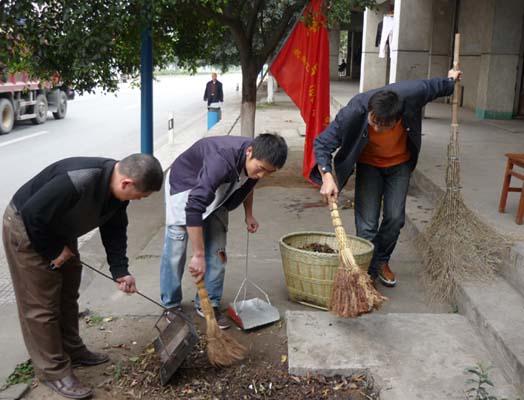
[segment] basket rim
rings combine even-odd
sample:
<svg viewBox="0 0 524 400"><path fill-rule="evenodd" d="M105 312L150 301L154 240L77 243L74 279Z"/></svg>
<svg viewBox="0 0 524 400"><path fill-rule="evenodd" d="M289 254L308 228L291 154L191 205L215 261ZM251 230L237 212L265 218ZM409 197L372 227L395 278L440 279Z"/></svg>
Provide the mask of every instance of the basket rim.
<svg viewBox="0 0 524 400"><path fill-rule="evenodd" d="M338 253L325 253L310 251L305 250L290 246L284 242L284 239L295 236L302 236L308 234L314 234L334 237L337 235L333 232L315 231L298 231L283 235L279 240L280 245L288 250L292 250L301 253L310 255L314 255L320 257L339 257ZM348 235L352 240L356 240L365 243L369 245L371 251L374 251L374 246L372 242L366 239L353 235ZM354 255L361 255L367 253L369 250L363 253L354 252Z"/></svg>

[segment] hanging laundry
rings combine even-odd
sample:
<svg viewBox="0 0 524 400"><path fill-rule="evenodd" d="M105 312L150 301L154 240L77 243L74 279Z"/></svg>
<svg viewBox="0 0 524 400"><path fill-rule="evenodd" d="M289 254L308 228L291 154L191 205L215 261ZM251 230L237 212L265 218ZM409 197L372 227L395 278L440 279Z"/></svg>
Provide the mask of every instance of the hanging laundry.
<svg viewBox="0 0 524 400"><path fill-rule="evenodd" d="M383 18L383 21L381 37L379 49L379 58L386 58L386 44L390 49L392 43L394 23L394 17L386 14Z"/></svg>

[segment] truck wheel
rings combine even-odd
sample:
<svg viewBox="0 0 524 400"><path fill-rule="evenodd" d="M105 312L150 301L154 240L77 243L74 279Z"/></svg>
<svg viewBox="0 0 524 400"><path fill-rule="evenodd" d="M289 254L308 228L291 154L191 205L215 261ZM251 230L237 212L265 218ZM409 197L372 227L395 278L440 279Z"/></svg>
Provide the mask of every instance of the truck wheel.
<svg viewBox="0 0 524 400"><path fill-rule="evenodd" d="M46 97L42 94L39 94L36 98L36 102L34 106L34 114L36 114L35 118L32 118L31 120L33 124L42 124L46 121L47 117L48 105Z"/></svg>
<svg viewBox="0 0 524 400"><path fill-rule="evenodd" d="M67 97L65 93L64 92L60 90L57 94L57 111L53 113L54 118L58 120L58 119L62 119L65 118L67 111Z"/></svg>
<svg viewBox="0 0 524 400"><path fill-rule="evenodd" d="M8 99L2 98L4 99L0 99L0 134L5 134L9 133L12 129L14 124L14 111L12 103Z"/></svg>

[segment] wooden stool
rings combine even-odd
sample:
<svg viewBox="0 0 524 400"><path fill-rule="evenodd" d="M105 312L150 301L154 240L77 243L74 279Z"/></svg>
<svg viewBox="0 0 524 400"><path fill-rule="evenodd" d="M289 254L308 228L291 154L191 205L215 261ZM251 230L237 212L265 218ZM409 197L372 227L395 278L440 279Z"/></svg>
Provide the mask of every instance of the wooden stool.
<svg viewBox="0 0 524 400"><path fill-rule="evenodd" d="M523 223L524 211L524 174L513 171L513 166L515 165L524 169L524 154L507 153L506 155L508 158L507 162L499 207L499 212L504 214L508 193L509 192L520 192L520 198L518 210L516 218L516 223L520 225ZM523 185L520 187L510 187L510 182L512 176L523 181Z"/></svg>

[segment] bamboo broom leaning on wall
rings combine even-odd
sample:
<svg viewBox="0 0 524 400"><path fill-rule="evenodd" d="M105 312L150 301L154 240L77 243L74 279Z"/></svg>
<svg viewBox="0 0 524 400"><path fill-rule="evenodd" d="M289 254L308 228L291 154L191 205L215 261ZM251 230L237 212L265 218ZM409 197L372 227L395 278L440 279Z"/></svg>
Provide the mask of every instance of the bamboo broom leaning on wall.
<svg viewBox="0 0 524 400"><path fill-rule="evenodd" d="M432 302L452 301L458 282L467 279L489 279L495 271L496 267L507 248L509 242L492 228L479 219L465 204L461 194L460 175L458 113L460 90L460 82L455 80L452 104L452 116L450 140L447 149L446 192L437 205L435 214L424 232L417 241L417 246L423 253L424 266L422 276L422 280L429 298ZM460 40L460 34L456 33L455 37L453 66L454 70L459 70Z"/></svg>

